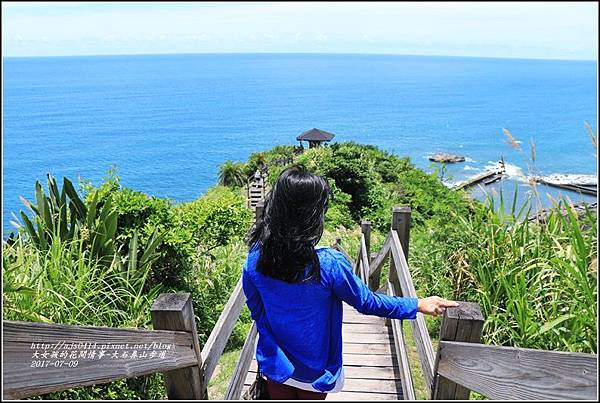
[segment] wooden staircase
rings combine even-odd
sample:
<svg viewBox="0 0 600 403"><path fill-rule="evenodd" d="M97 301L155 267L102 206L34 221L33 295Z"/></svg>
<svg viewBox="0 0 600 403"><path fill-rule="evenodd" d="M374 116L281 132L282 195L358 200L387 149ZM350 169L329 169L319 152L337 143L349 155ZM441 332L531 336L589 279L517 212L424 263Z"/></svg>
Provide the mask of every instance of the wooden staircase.
<svg viewBox="0 0 600 403"><path fill-rule="evenodd" d="M350 306L344 303L343 320L343 355L345 382L342 392L328 394L326 400L346 401L351 400L403 400L402 385L394 345L392 329L386 325L384 318L363 315ZM244 382L243 393L249 388L256 378L257 364L253 348L252 353L253 358Z"/></svg>
<svg viewBox="0 0 600 403"><path fill-rule="evenodd" d="M265 194L265 176L263 175L258 171L252 176L248 182L247 187L247 191L248 207L254 210L259 203L264 200Z"/></svg>

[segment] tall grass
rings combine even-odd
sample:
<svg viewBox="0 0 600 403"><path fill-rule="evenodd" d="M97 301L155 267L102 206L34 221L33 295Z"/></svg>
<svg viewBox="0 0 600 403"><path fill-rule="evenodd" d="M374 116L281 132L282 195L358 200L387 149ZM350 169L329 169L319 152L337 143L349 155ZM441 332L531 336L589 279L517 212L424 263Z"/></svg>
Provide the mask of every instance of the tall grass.
<svg viewBox="0 0 600 403"><path fill-rule="evenodd" d="M196 265L189 270L182 273L182 282L186 285L183 291L191 293L193 301L199 339L202 344L207 340L232 292L241 276L241 271L247 255L247 247L239 236L226 245L214 248L210 252L199 255ZM252 321L248 309L243 309L229 341L228 349L242 346ZM177 293L183 290L172 290Z"/></svg>
<svg viewBox="0 0 600 403"><path fill-rule="evenodd" d="M596 274L592 269L591 262L597 252L596 219L589 210L580 220L571 208L567 208L564 215L560 210L563 200L549 213L544 222L531 222L524 220L517 222L504 221L489 208L484 213L490 219L482 232L481 224L474 220L461 219L463 228L467 234L482 236L478 244L468 250L469 263L474 269L475 281L478 291L478 298L488 316L484 329L484 335L489 342L496 344L513 344L518 346L556 350L596 352L597 329L596 325L597 309L597 297Z"/></svg>
<svg viewBox="0 0 600 403"><path fill-rule="evenodd" d="M40 250L21 238L11 245L4 245L3 250L4 283L3 294L4 307L3 314L5 319L37 321L49 323L57 323L98 325L114 327L149 327L150 323L148 307L161 290L158 285L147 292L142 292L150 266L145 266L146 273L138 273L137 281L132 281L129 270L122 270L116 260L108 267L90 256L89 252L85 249L83 240L62 241L56 236L47 251Z"/></svg>
<svg viewBox="0 0 600 403"><path fill-rule="evenodd" d="M3 244L3 319L53 323L116 327L151 328L150 305L160 292L160 286L153 287L147 293L144 289L151 265L146 265L133 276L129 264L121 265L115 259L108 267L91 256L82 239L63 241L58 237L54 237L47 250L40 250L20 236L13 244ZM33 397L32 399L84 399L166 399L164 381L161 374L152 375L120 380L111 383L79 388Z"/></svg>
<svg viewBox="0 0 600 403"><path fill-rule="evenodd" d="M498 207L490 197L474 214L467 216L453 215L453 231L439 238L421 230L412 249L411 268L415 277L415 284L424 293L437 293L449 298L479 302L486 320L483 331L483 341L492 344L565 351L596 352L597 330L597 274L594 259L597 253L596 213L588 210L579 217L564 199L551 208L544 220L528 220L526 213L529 209L527 203L517 212L515 195L511 208L506 211L502 196Z"/></svg>

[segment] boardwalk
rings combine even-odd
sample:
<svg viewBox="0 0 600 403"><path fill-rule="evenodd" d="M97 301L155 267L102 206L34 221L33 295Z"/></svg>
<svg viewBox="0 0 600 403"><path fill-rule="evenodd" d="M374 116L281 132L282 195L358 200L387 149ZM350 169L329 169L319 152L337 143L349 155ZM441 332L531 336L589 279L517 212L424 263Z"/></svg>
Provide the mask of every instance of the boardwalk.
<svg viewBox="0 0 600 403"><path fill-rule="evenodd" d="M346 380L342 392L329 394L326 400L403 400L400 376L394 349L394 343L391 328L385 325L385 319L373 316L363 315L348 305L344 303L343 336L343 360ZM251 385L255 378L257 365L254 357L249 371L245 379L244 391Z"/></svg>

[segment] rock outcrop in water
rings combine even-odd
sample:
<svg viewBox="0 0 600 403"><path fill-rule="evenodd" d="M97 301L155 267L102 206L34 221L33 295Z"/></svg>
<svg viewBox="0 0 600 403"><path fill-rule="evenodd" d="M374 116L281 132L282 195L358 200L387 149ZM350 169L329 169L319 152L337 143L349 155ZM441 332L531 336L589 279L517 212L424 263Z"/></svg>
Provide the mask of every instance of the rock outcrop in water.
<svg viewBox="0 0 600 403"><path fill-rule="evenodd" d="M465 161L465 157L453 154L443 153L438 153L434 155L429 157L429 160L440 163L452 163L461 162Z"/></svg>

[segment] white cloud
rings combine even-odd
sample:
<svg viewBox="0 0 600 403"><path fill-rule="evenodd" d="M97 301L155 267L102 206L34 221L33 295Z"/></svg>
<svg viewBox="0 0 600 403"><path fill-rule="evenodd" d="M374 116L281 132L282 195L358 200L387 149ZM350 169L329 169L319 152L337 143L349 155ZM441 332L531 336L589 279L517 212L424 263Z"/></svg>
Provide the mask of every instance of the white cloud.
<svg viewBox="0 0 600 403"><path fill-rule="evenodd" d="M199 35L195 35L195 34L191 36L192 40L197 41L206 41L210 40L211 36L204 33L203 33Z"/></svg>
<svg viewBox="0 0 600 403"><path fill-rule="evenodd" d="M164 40L152 45L155 53L176 52L179 44L189 52L190 38L194 38L196 52L240 51L316 51L363 53L410 53L421 44L428 43L426 53L484 56L597 59L598 7L595 3L425 3L412 2L288 3L112 3L108 2L72 4L65 2L19 4L2 2L3 46L5 55L44 55L51 49L59 49L65 54L76 54L82 43L86 42L91 53L121 52L109 47L94 49L108 35L113 35L130 44L126 51L135 53L138 41L140 52L149 53L145 38L166 36ZM28 39L48 38L54 47L27 45L17 38L16 33L26 33Z"/></svg>

